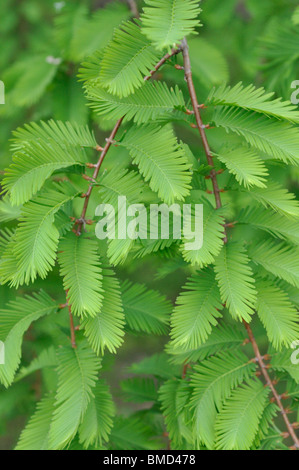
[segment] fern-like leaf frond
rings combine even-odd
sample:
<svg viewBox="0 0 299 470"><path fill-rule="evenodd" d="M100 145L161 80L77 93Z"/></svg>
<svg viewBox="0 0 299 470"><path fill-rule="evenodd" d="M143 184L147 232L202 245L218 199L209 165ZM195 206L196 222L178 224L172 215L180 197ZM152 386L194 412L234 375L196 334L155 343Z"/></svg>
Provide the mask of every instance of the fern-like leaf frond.
<svg viewBox="0 0 299 470"><path fill-rule="evenodd" d="M250 190L248 190L248 194L258 202L262 204L266 207L270 206L274 210L279 212L284 215L289 215L293 217L299 217L299 203L294 194L290 192L279 184L275 182L269 181L266 188L253 188Z"/></svg>
<svg viewBox="0 0 299 470"><path fill-rule="evenodd" d="M84 329L84 333L90 345L97 355L103 354L106 347L110 352L115 353L117 348L122 344L124 332L124 315L119 282L112 269L104 268L102 272L103 276L102 284L103 294L103 302L102 307L95 317L88 317L83 319L82 326Z"/></svg>
<svg viewBox="0 0 299 470"><path fill-rule="evenodd" d="M97 241L83 236L78 237L74 233L70 232L60 243L59 248L59 252L60 273L63 278L64 288L67 292L67 299L73 313L79 316L95 316L100 312L102 304L103 297L101 268L97 248Z"/></svg>
<svg viewBox="0 0 299 470"><path fill-rule="evenodd" d="M31 374L37 371L50 367L52 368L57 365L57 360L56 351L54 346L50 346L48 349L44 349L37 357L33 359L31 363L27 366L22 366L15 379L15 382L19 381Z"/></svg>
<svg viewBox="0 0 299 470"><path fill-rule="evenodd" d="M12 205L10 201L9 195L5 195L0 202L0 221L1 223L17 219L20 217L21 213L21 206Z"/></svg>
<svg viewBox="0 0 299 470"><path fill-rule="evenodd" d="M252 150L242 146L236 149L224 149L219 153L215 154L219 160L225 164L229 172L233 174L238 182L246 187L255 186L262 188L266 188L266 178L268 175L268 171L265 166L263 160Z"/></svg>
<svg viewBox="0 0 299 470"><path fill-rule="evenodd" d="M176 200L183 200L189 193L191 177L188 161L183 148L179 146L171 128L169 127L159 128L150 126L140 129L131 129L120 144L128 148L133 159L133 163L137 164L141 173L149 184L152 190L158 193L159 197L165 202L169 204Z"/></svg>
<svg viewBox="0 0 299 470"><path fill-rule="evenodd" d="M73 199L78 195L73 188L68 187L67 194L52 190L46 191L28 203L23 207L21 219L15 234L14 251L17 261L17 270L10 283L15 286L26 283L33 282L38 274L43 278L45 278L49 270L54 266L59 237L59 232L55 225L55 215L65 204Z"/></svg>
<svg viewBox="0 0 299 470"><path fill-rule="evenodd" d="M154 44L160 50L166 48L173 47L187 35L194 33L195 28L200 25L198 18L200 11L197 0L146 0L145 3L149 6L143 8L142 21L142 31Z"/></svg>
<svg viewBox="0 0 299 470"><path fill-rule="evenodd" d="M101 115L110 120L117 120L124 116L124 122L132 120L138 125L146 122L155 120L166 113L170 113L177 108L185 107L184 96L177 86L173 89L167 87L166 83L162 82L146 82L143 87L138 90L133 94L126 97L119 98L111 94L107 91L94 84L87 86L86 91L87 97L90 102L89 106L99 115Z"/></svg>
<svg viewBox="0 0 299 470"><path fill-rule="evenodd" d="M169 320L171 312L171 303L157 291L149 290L145 285L137 284L133 284L126 280L121 287L123 304L126 321L130 329L134 331L143 332L159 335L167 333Z"/></svg>
<svg viewBox="0 0 299 470"><path fill-rule="evenodd" d="M235 390L226 402L218 417L216 424L217 436L217 449L228 450L249 450L259 429L259 425L266 403L267 397L269 393L269 389L264 387L260 381L252 380L247 384L242 386Z"/></svg>
<svg viewBox="0 0 299 470"><path fill-rule="evenodd" d="M299 245L299 236L297 218L283 215L267 208L267 210L262 207L255 207L253 208L242 211L238 217L238 222L247 224L270 233L274 237L289 241L295 245Z"/></svg>
<svg viewBox="0 0 299 470"><path fill-rule="evenodd" d="M243 86L242 82L240 82L233 87L223 85L216 89L213 89L208 98L211 104L217 105L234 106L276 117L278 119L283 119L298 123L299 121L299 113L296 106L292 105L290 101L284 101L280 98L272 100L274 92L266 93L264 88L255 88L254 84L246 87Z"/></svg>
<svg viewBox="0 0 299 470"><path fill-rule="evenodd" d="M53 141L57 142L61 144L70 145L76 147L83 147L92 148L96 147L97 143L93 132L89 130L89 126L81 126L75 123L50 120L46 122L42 121L38 123L33 122L16 129L13 134L14 138L13 139L12 149L15 151L21 149L26 143L35 142L39 142L43 145L49 144Z"/></svg>
<svg viewBox="0 0 299 470"><path fill-rule="evenodd" d="M291 247L283 243L275 244L272 240L268 240L255 246L250 249L250 257L255 263L260 265L275 276L288 282L295 287L299 288L299 249L296 247Z"/></svg>
<svg viewBox="0 0 299 470"><path fill-rule="evenodd" d="M52 419L55 400L55 395L48 395L41 400L37 405L35 412L24 429L21 434L15 450L48 450L48 444L50 427Z"/></svg>
<svg viewBox="0 0 299 470"><path fill-rule="evenodd" d="M171 335L172 341L171 345L174 347L181 347L184 349L195 349L201 346L208 338L212 330L212 326L216 326L218 322L217 319L222 316L219 310L222 310L222 306L218 286L213 271L206 269L203 273L199 273L190 278L184 288L185 292L181 293L176 302L176 306L171 319Z"/></svg>
<svg viewBox="0 0 299 470"><path fill-rule="evenodd" d="M249 259L242 245L235 243L227 243L223 248L216 260L215 265L216 278L218 282L222 300L226 305L233 318L251 322L251 316L254 312L256 300L256 293L252 271L249 265Z"/></svg>
<svg viewBox="0 0 299 470"><path fill-rule="evenodd" d="M191 385L193 392L191 406L194 411L194 418L195 434L198 441L202 441L210 449L214 447L215 439L215 424L217 413L221 409L224 400L230 396L232 390L255 373L256 366L248 361L247 357L242 353L223 352L221 355L215 356L205 360L200 365L194 366L195 373L191 375Z"/></svg>
<svg viewBox="0 0 299 470"><path fill-rule="evenodd" d="M262 322L265 327L270 341L276 349L280 349L284 346L289 347L291 343L297 339L299 335L299 315L296 308L291 303L286 293L268 281L259 281L257 284L257 312Z"/></svg>
<svg viewBox="0 0 299 470"><path fill-rule="evenodd" d="M299 155L298 151L299 145L299 131L297 127L293 127L288 123L271 120L269 117L250 111L228 107L220 107L215 110L213 119L216 125L241 136L254 148L263 152L269 157L284 161L282 162L298 165L299 159Z"/></svg>
<svg viewBox="0 0 299 470"><path fill-rule="evenodd" d="M224 323L220 324L214 327L208 338L205 342L195 349L190 348L186 349L183 347L173 346L173 343L169 343L166 347L168 354L172 355L171 362L175 364L181 364L202 361L208 357L216 354L221 351L234 349L238 349L243 343L245 339L245 333L241 330L229 326Z"/></svg>
<svg viewBox="0 0 299 470"><path fill-rule="evenodd" d="M165 420L166 427L169 434L169 439L171 439L172 449L182 449L183 438L192 445L194 440L192 434L188 421L189 417L186 411L188 411L188 403L190 399L190 387L182 380L170 379L161 386L159 390L159 399Z"/></svg>
<svg viewBox="0 0 299 470"><path fill-rule="evenodd" d="M82 422L79 429L79 439L86 449L91 445L102 446L104 442L107 442L113 425L113 419L115 415L115 408L109 388L104 380L99 380L96 385L93 391L94 397L92 397L88 406Z"/></svg>
<svg viewBox="0 0 299 470"><path fill-rule="evenodd" d="M287 374L294 380L296 384L299 384L299 370L298 365L291 360L291 356L293 351L292 349L285 349L279 353L275 353L271 359L271 366L272 370L280 372Z"/></svg>
<svg viewBox="0 0 299 470"><path fill-rule="evenodd" d="M23 336L26 331L32 323L42 317L57 312L58 306L45 292L41 291L40 293L30 296L20 297L13 301L10 301L5 309L0 309L0 339L5 343L5 364L0 365L0 381L7 387L12 383L21 358L21 351Z"/></svg>
<svg viewBox="0 0 299 470"><path fill-rule="evenodd" d="M78 430L91 399L93 396L93 390L95 386L100 365L99 360L84 342L79 344L77 348L65 347L59 349L57 353L58 359L58 386L56 396L54 413L49 434L49 450L55 450L63 449L74 437Z"/></svg>
<svg viewBox="0 0 299 470"><path fill-rule="evenodd" d="M76 145L76 146L63 142L62 144L54 140L49 139L45 143L33 137L30 141L22 141L21 148L16 151L13 157L13 162L6 171L3 181L3 186L5 191L9 191L10 198L12 205L20 205L30 200L42 187L47 179L51 176L54 171L77 165L83 166L86 161L86 157L84 149Z"/></svg>
<svg viewBox="0 0 299 470"><path fill-rule="evenodd" d="M214 262L215 258L219 253L223 245L224 231L224 219L222 215L223 211L222 209L215 210L211 203L205 198L199 199L196 203L203 202L203 243L201 248L188 250L185 248L185 244L189 242L185 235L182 241L181 249L184 260L192 265L197 266L201 268ZM196 208L192 207L190 217L189 215L184 217L184 223L186 232L188 232L189 228L194 226L193 223Z"/></svg>
<svg viewBox="0 0 299 470"><path fill-rule="evenodd" d="M139 25L131 22L124 22L119 29L115 30L113 39L108 45L104 52L99 77L99 83L106 88L111 93L120 97L125 97L133 93L136 88L138 88L144 84L144 78L154 67L159 60L159 55L152 45L142 33Z"/></svg>

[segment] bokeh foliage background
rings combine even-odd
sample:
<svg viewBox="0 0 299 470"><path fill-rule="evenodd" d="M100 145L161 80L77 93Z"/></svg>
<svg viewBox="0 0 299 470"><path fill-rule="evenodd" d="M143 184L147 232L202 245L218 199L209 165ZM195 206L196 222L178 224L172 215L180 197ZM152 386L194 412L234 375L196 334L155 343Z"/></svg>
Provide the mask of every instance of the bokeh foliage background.
<svg viewBox="0 0 299 470"><path fill-rule="evenodd" d="M0 107L0 185L4 169L10 163L11 155L9 149L12 130L26 122L53 119L91 125L99 142L103 141L113 124L95 116L87 106L82 87L77 77L80 65L89 54L105 46L113 34L114 27L132 15L128 1L108 1L76 0L61 2L45 0L2 0L0 6L0 32L1 36L0 61L0 79L5 83L6 103ZM212 86L227 82L234 84L242 80L245 85L251 83L276 92L285 99L290 99L292 82L299 78L299 31L290 21L298 1L292 0L203 0L201 20L203 25L199 35L190 42L192 64L199 98L203 103ZM36 401L41 395L41 379L38 373L26 381L18 382L7 392L0 387L0 450L13 447L21 429L34 409ZM117 274L122 279L136 280L158 289L173 301L176 297L187 276L184 266L171 275L171 262L158 256L149 258L129 259L125 265L117 268ZM133 361L162 350L167 340L166 336L155 337L127 335L125 343L116 357L108 356L105 360L106 374L120 408L125 412L128 406L119 399L119 380L127 375L127 368ZM299 172L291 167L287 168L277 165L277 172L282 183L298 196L299 190ZM197 158L205 158L193 129L183 125L178 127L177 131L184 141L188 142ZM39 333L28 331L27 340L33 340L36 353L50 340L49 324L41 322ZM120 168L128 163L127 150L112 150L104 164L109 168L117 164ZM54 269L47 281L47 292L64 302L64 294L61 288L57 291L57 273ZM158 73L171 84L184 81L184 76L168 66ZM0 285L0 309L11 298L15 298L15 290ZM23 359L25 364L30 362L32 350L28 351L25 340ZM111 374L109 366L113 360L116 364ZM30 290L22 286L20 294ZM35 291L39 286L38 280L34 286Z"/></svg>

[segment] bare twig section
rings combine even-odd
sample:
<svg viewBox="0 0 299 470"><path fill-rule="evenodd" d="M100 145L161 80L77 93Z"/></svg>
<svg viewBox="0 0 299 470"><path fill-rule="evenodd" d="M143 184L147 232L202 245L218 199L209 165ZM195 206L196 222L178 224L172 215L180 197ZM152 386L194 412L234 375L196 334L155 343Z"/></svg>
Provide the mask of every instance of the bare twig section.
<svg viewBox="0 0 299 470"><path fill-rule="evenodd" d="M127 0L127 2L133 15L135 18L139 18L140 15L139 14L138 8L135 0Z"/></svg>
<svg viewBox="0 0 299 470"><path fill-rule="evenodd" d="M75 334L75 330L73 316L71 311L71 307L69 305L68 309L69 308L70 325L71 337L71 342L72 348L76 349L77 348Z"/></svg>
<svg viewBox="0 0 299 470"><path fill-rule="evenodd" d="M185 76L188 87L193 109L196 120L196 126L198 129L201 137L205 152L208 163L213 168L210 173L210 178L212 182L216 204L217 209L221 208L222 204L216 174L214 167L213 159L205 131L206 127L203 123L200 112L200 108L197 97L193 81L191 65L189 50L188 44L186 38L182 41L181 45L184 61ZM226 235L225 240L227 241Z"/></svg>
<svg viewBox="0 0 299 470"><path fill-rule="evenodd" d="M148 76L144 77L144 81L148 81L160 68L163 65L172 57L176 55L181 52L181 48L175 48L177 49L172 49L172 51L171 52L166 54L156 65L153 70L152 70Z"/></svg>
<svg viewBox="0 0 299 470"><path fill-rule="evenodd" d="M182 379L185 379L187 375L188 369L190 368L190 364L189 363L185 363L183 367L182 375Z"/></svg>
<svg viewBox="0 0 299 470"><path fill-rule="evenodd" d="M71 307L69 305L68 309L69 308L70 327L71 335L71 342L72 348L76 349L77 347L76 343L75 330L73 316L71 311Z"/></svg>
<svg viewBox="0 0 299 470"><path fill-rule="evenodd" d="M256 357L256 359L260 367L262 375L264 376L266 383L269 387L277 404L280 409L282 416L285 422L286 426L288 430L288 434L293 440L294 444L294 448L299 449L299 441L294 430L294 426L290 422L287 416L287 410L283 406L281 399L282 397L278 394L270 377L267 370L269 366L264 363L264 360L260 353L259 348L253 334L252 330L250 326L247 322L243 321L246 329Z"/></svg>

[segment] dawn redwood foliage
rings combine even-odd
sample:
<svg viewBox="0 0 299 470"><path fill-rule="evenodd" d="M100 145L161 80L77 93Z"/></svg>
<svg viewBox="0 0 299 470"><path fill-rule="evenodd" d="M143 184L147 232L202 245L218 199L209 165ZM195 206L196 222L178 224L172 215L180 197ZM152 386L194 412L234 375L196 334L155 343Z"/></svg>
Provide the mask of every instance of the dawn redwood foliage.
<svg viewBox="0 0 299 470"><path fill-rule="evenodd" d="M299 366L291 360L293 342L299 339L299 243L298 226L299 204L294 194L287 189L288 177L298 175L299 153L299 110L289 101L275 97L271 90L284 89L296 62L290 51L287 72L282 64L296 41L298 55L298 11L280 26L270 28L264 38L265 82L268 90L239 82L228 85L224 60L214 46L201 38L201 12L198 0L145 0L140 18L132 18L124 3L114 3L88 17L83 6L61 12L55 23L55 45L62 58L35 59L40 78L35 88L28 77L7 95L12 106L22 96L23 106L38 102L63 61L70 67L82 61L77 79L83 87L87 104L82 103L78 81L71 84L75 98L72 105L76 119L35 120L15 130L11 144L12 160L2 180L3 198L0 202L0 220L5 223L0 236L0 284L19 291L0 311L0 339L5 343L5 364L0 366L0 383L9 390L0 393L14 404L23 392L18 385L32 374L41 371L40 398L16 445L16 449L187 449L299 449L296 433L299 391ZM130 204L203 204L204 242L200 250L187 251L183 240L97 239L95 208L104 202L117 208L118 195L125 195ZM169 335L164 352L147 357L130 367L131 377L121 382L123 400L150 405L125 417L118 412L106 378L113 354L122 354L121 347L131 335ZM158 291L117 275L118 269L142 258L158 263L159 280L180 270L187 277L174 305ZM84 120L89 108L104 133L97 134ZM205 75L221 75L218 85L207 87ZM22 359L23 335L31 353ZM274 48L281 36L287 51ZM194 78L193 67L202 71ZM204 104L199 98L205 88Z"/></svg>

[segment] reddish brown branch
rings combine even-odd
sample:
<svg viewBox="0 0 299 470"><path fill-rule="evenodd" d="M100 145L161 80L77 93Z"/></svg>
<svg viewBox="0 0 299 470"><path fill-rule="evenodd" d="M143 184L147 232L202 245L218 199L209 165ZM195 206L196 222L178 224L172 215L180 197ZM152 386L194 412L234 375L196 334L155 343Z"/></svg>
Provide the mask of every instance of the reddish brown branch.
<svg viewBox="0 0 299 470"><path fill-rule="evenodd" d="M263 358L260 353L259 348L255 339L252 331L250 326L247 322L243 321L243 322L248 333L249 339L252 345L256 358L261 370L263 376L264 376L266 383L269 387L281 412L283 418L285 422L289 434L293 440L295 448L299 450L299 440L296 435L294 428L290 422L287 416L287 412L283 406L282 401L281 403L281 398L278 394L269 375L267 370L268 366L264 362Z"/></svg>
<svg viewBox="0 0 299 470"><path fill-rule="evenodd" d="M69 311L70 324L71 338L71 344L74 349L78 348L77 347L76 343L75 330L73 316L71 311L71 307L70 306L68 307Z"/></svg>
<svg viewBox="0 0 299 470"><path fill-rule="evenodd" d="M153 70L152 70L148 76L144 77L144 81L148 81L159 69L162 65L163 65L172 57L178 54L181 50L182 49L178 48L176 49L172 49L172 51L164 56L156 65Z"/></svg>
<svg viewBox="0 0 299 470"><path fill-rule="evenodd" d="M187 363L185 363L183 367L182 375L182 379L185 379L187 375L187 372L190 367L191 366Z"/></svg>
<svg viewBox="0 0 299 470"><path fill-rule="evenodd" d="M212 168L209 176L212 182L213 188L216 204L217 209L221 208L222 204L220 195L220 191L218 185L213 159L205 131L206 127L203 123L201 116L200 111L199 105L193 81L191 65L189 52L189 48L186 39L184 39L181 44L184 61L185 76L187 83L191 100L192 106L196 121L196 126L200 134L208 163Z"/></svg>

